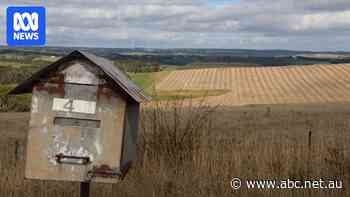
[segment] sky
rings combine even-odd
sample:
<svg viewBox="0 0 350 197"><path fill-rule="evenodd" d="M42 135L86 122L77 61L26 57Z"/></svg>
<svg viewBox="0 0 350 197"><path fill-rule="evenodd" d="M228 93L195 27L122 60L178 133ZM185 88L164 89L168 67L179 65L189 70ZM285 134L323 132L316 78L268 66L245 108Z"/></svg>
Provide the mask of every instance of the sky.
<svg viewBox="0 0 350 197"><path fill-rule="evenodd" d="M325 51L350 51L350 0L344 0L59 0L55 1L51 0L1 0L0 5L0 44L5 45L6 9L9 5L41 5L46 7L47 39L47 46L71 46L94 47L127 48L139 47L152 48L217 48L240 49L279 49Z"/></svg>

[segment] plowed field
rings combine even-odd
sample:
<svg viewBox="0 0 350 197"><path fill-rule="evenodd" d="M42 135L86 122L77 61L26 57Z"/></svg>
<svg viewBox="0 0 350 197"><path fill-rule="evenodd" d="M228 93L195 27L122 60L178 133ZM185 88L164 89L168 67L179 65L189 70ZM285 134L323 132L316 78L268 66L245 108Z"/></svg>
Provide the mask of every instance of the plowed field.
<svg viewBox="0 0 350 197"><path fill-rule="evenodd" d="M334 64L332 65L285 66L281 67L250 67L228 68L217 68L178 70L172 72L160 82L156 86L157 90L216 90L220 89L225 90L229 90L229 92L223 95L208 98L209 102L217 104L230 105L261 104L278 104L301 103L319 103L350 102L350 64Z"/></svg>

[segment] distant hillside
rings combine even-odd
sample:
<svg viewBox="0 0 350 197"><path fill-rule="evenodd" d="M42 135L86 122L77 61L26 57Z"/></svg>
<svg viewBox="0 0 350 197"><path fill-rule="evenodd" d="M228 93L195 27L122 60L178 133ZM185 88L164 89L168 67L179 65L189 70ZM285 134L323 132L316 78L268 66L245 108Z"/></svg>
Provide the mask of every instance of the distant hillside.
<svg viewBox="0 0 350 197"><path fill-rule="evenodd" d="M137 48L133 49L119 48L88 48L78 47L74 48L70 47L42 47L20 48L14 48L0 47L0 55L4 55L27 56L34 57L38 55L43 56L52 56L57 57L65 55L76 49L87 51L112 60L132 60L155 63L163 65L170 65L183 66L217 64L218 66L223 65L252 65L273 66L294 65L315 64L322 63L326 64L331 63L350 63L350 52L320 52L302 51L280 50L265 50L231 49L151 49Z"/></svg>

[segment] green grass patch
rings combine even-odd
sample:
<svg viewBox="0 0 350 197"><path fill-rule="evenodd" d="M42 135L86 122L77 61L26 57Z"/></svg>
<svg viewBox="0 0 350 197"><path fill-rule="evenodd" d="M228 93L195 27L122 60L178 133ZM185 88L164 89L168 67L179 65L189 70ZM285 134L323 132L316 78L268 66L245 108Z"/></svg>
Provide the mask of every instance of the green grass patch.
<svg viewBox="0 0 350 197"><path fill-rule="evenodd" d="M13 84L10 84L6 85L0 85L0 96L6 95L11 89L15 87L15 85Z"/></svg>
<svg viewBox="0 0 350 197"><path fill-rule="evenodd" d="M155 85L154 73L129 73L129 77L139 86L145 91L151 87Z"/></svg>
<svg viewBox="0 0 350 197"><path fill-rule="evenodd" d="M198 98L212 96L219 96L225 94L229 92L229 90L176 90L172 91L157 91L153 97L154 100L174 100L192 98Z"/></svg>
<svg viewBox="0 0 350 197"><path fill-rule="evenodd" d="M10 61L0 61L0 66L12 67L17 68L28 66L28 67L31 66L32 66L32 64L28 64L16 62Z"/></svg>
<svg viewBox="0 0 350 197"><path fill-rule="evenodd" d="M147 95L154 95L155 84L159 82L171 72L169 71L160 71L162 72L158 72L140 73L128 73L129 77L139 86L144 90Z"/></svg>

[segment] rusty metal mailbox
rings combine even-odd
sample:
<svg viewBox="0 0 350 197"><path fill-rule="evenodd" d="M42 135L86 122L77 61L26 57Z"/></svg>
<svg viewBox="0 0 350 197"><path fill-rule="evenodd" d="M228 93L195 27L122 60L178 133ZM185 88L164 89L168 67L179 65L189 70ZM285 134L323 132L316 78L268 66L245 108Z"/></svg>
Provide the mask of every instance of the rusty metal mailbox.
<svg viewBox="0 0 350 197"><path fill-rule="evenodd" d="M16 94L32 92L32 103L28 137L25 176L31 179L58 180L86 182L86 181L114 183L124 176L136 155L136 141L138 125L139 107L142 102L150 99L120 71L110 61L85 52L75 51L37 72L29 79L12 90L9 94Z"/></svg>

